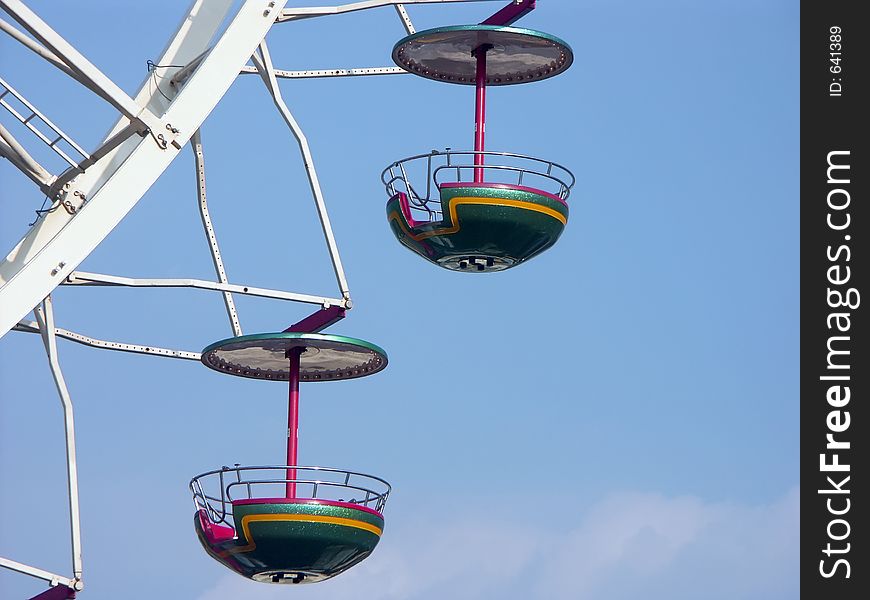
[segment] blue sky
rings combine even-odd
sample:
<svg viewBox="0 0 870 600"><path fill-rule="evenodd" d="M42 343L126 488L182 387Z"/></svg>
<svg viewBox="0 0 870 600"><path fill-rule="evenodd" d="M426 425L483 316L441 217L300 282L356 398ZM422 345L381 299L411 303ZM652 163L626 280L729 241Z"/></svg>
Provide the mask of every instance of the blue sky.
<svg viewBox="0 0 870 600"><path fill-rule="evenodd" d="M100 351L61 341L61 360L76 407L87 598L346 598L662 598L790 599L798 597L799 140L798 1L658 2L544 0L519 24L554 34L572 44L576 61L565 75L543 82L489 91L487 148L539 156L565 164L577 175L568 227L556 247L518 269L477 278L439 270L397 245L386 224L379 171L396 159L435 148L472 146L473 90L407 76L282 82L283 95L309 137L356 307L331 331L367 339L388 350L391 365L374 378L302 387L300 462L370 472L393 483L383 540L371 559L331 582L291 590L247 582L206 557L195 538L187 483L192 475L226 464L270 464L281 459L286 406L284 385L223 377L196 363ZM231 282L334 295L335 283L297 150L257 76L241 76L203 127L210 205ZM69 572L61 412L38 336L10 332L0 343L0 555L63 573ZM214 277L196 208L192 153L186 150L81 269L134 277ZM58 326L105 338L195 350L231 335L219 295L204 292L64 288L55 293ZM183 2L62 4L33 1L32 7L131 95L187 8ZM389 51L404 32L391 8L277 26L268 39L276 67L290 69L389 65ZM112 123L112 111L45 68L5 37L0 40L0 73L85 147L93 147ZM0 164L0 243L11 249L43 200L5 161ZM278 331L306 314L307 306L237 297L244 332ZM481 21L499 5L408 7L418 29ZM0 595L14 599L37 593L41 582L0 571Z"/></svg>

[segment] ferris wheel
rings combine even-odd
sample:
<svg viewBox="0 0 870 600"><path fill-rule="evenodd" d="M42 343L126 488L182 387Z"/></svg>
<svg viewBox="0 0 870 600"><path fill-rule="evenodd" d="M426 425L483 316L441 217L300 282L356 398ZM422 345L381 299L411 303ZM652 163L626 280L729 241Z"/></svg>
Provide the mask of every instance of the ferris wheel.
<svg viewBox="0 0 870 600"><path fill-rule="evenodd" d="M388 364L387 352L372 342L322 332L345 317L353 302L308 140L281 94L279 79L382 76L408 73L440 82L475 87L473 149L433 151L390 162L380 175L387 193L386 227L401 245L439 268L475 274L506 270L528 261L557 243L569 219L568 199L575 182L572 172L553 160L485 149L486 87L530 83L560 74L570 67L574 57L568 44L553 35L513 25L536 6L535 0L513 0L480 23L416 30L405 6L494 0L366 0L343 5L287 8L285 0L195 0L154 67L161 77L148 77L136 95L129 96L20 0L0 0L9 21L0 19L2 31L116 109L118 122L94 150L86 151L10 83L0 76L0 154L32 182L50 204L0 263L0 337L13 330L41 335L64 410L72 561L71 574L62 575L0 556L0 566L46 581L51 588L35 598L73 598L84 586L73 404L59 362L57 338L105 349L196 361L220 373L245 378L283 382L288 385L286 457L271 465L219 467L194 476L189 483L194 503L193 528L206 553L227 568L250 580L280 584L314 583L336 576L365 559L376 548L384 529L384 511L392 486L379 477L343 469L298 465L300 384L361 378L382 371ZM204 144L198 130L241 74L257 74L298 145L338 290L331 296L230 283L207 203ZM188 144L194 155L199 210L215 271L215 279L140 279L77 270L81 262L99 245ZM103 340L56 326L51 292L60 285L144 288L195 288L221 293L233 336L193 351ZM393 45L391 66L292 71L276 68L265 35L297 21L392 6L407 34ZM271 332L244 334L233 297L240 294L312 305L311 316ZM42 143L69 166L54 174L37 161L27 147Z"/></svg>

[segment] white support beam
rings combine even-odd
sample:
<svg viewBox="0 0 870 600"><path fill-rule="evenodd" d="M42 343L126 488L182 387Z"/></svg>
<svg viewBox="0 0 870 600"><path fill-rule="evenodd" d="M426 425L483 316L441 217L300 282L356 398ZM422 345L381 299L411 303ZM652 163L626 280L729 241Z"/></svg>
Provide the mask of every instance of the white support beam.
<svg viewBox="0 0 870 600"><path fill-rule="evenodd" d="M403 4L395 4L394 7L398 15L402 22L407 34L411 35L417 32L412 22L408 13Z"/></svg>
<svg viewBox="0 0 870 600"><path fill-rule="evenodd" d="M0 337L8 331L76 268L126 215L168 166L226 92L269 29L287 0L249 0L244 3L214 46L163 115L160 127L169 143L163 148L150 138L131 138L69 184L68 194L79 192L79 197L88 199L73 214L57 211L43 215L25 237L0 264ZM206 19L201 22L187 19L161 61L172 60L177 55L177 62L159 64L186 64L206 49L223 19ZM220 4L220 0L197 0L192 10L207 10L203 5ZM3 6L21 4L12 0L0 0ZM196 43L186 44L188 34Z"/></svg>
<svg viewBox="0 0 870 600"><path fill-rule="evenodd" d="M113 102L107 94L101 90L91 88L85 80L52 52L32 39L4 20L0 19L0 30L8 34L14 39L47 61L70 77L86 87L109 103Z"/></svg>
<svg viewBox="0 0 870 600"><path fill-rule="evenodd" d="M170 86L176 88L182 85L193 71L198 67L201 62L205 57L209 50L205 50L205 51L188 63L179 69L170 79Z"/></svg>
<svg viewBox="0 0 870 600"><path fill-rule="evenodd" d="M0 567L6 568L18 572L40 579L47 581L52 586L62 585L74 590L74 582L69 578L55 574L45 570L34 567L6 558L0 557Z"/></svg>
<svg viewBox="0 0 870 600"><path fill-rule="evenodd" d="M164 357L199 361L201 356L200 352L167 349L151 345L137 344L104 340L91 337L79 333L56 327L54 330L56 337L72 341L87 346L102 349ZM41 333L37 322L23 320L12 329L15 331L31 333Z"/></svg>
<svg viewBox="0 0 870 600"><path fill-rule="evenodd" d="M295 79L308 78L349 77L383 75L399 75L408 74L408 71L396 66L389 66L385 67L346 68L336 69L306 70L297 70L291 71L278 69L274 69L274 73L277 78ZM247 65L242 69L241 74L257 74L259 73L256 67Z"/></svg>
<svg viewBox="0 0 870 600"><path fill-rule="evenodd" d="M176 33L161 53L159 60L155 61L157 65L185 65L197 59L204 59L214 39L235 3L235 0L192 0L191 6L180 22ZM140 85L139 91L135 98L136 102L146 107L156 115L162 116L168 108L178 91L169 84L172 78L181 68L167 67L161 74L163 78L155 78L151 72L146 75ZM119 119L111 130L105 137L107 139L126 126L126 119Z"/></svg>
<svg viewBox="0 0 870 600"><path fill-rule="evenodd" d="M53 53L24 34L16 28L4 20L0 19L0 31L7 33L11 37L71 77L76 78L75 73Z"/></svg>
<svg viewBox="0 0 870 600"><path fill-rule="evenodd" d="M350 308L350 302L344 299L310 295L258 287L196 279L164 278L134 278L77 271L69 275L64 283L68 285L111 286L155 288L189 288L234 293L259 297L312 304L322 306L340 306L344 308Z"/></svg>
<svg viewBox="0 0 870 600"><path fill-rule="evenodd" d="M53 308L51 296L47 296L33 311L39 326L51 370L63 408L66 454L71 547L74 578L72 588L78 591L83 590L82 573L82 551L78 483L73 404L59 362L56 340Z"/></svg>
<svg viewBox="0 0 870 600"><path fill-rule="evenodd" d="M19 0L0 0L0 6L23 27L45 46L47 50L69 67L79 81L93 91L99 90L101 95L131 121L140 121L153 128L156 120L148 110L138 104L39 17Z"/></svg>
<svg viewBox="0 0 870 600"><path fill-rule="evenodd" d="M503 2L505 0L366 0L337 6L297 7L284 9L277 21L282 22L304 18L341 14L392 5L427 4L433 4L463 2L490 2L494 1Z"/></svg>
<svg viewBox="0 0 870 600"><path fill-rule="evenodd" d="M39 185L41 190L46 191L55 178L30 155L10 132L0 123L0 153L5 157L30 178Z"/></svg>
<svg viewBox="0 0 870 600"><path fill-rule="evenodd" d="M348 285L326 207L322 191L314 164L314 160L306 137L284 101L276 78L267 45L264 40L259 46L257 54L252 54L252 59L273 99L275 105L296 139L303 158L304 165L332 262L339 288L346 303L345 308L351 308L351 299Z"/></svg>
<svg viewBox="0 0 870 600"><path fill-rule="evenodd" d="M15 167L35 183L44 194L48 196L53 177L46 177L40 174L39 171L34 171L20 156L16 151L0 137L0 157L5 158L11 162Z"/></svg>
<svg viewBox="0 0 870 600"><path fill-rule="evenodd" d="M57 197L65 185L96 163L105 156L113 151L119 146L137 133L138 125L132 122L128 122L127 126L108 139L99 147L78 164L68 169L58 177L50 186L49 191L46 195L51 198Z"/></svg>
<svg viewBox="0 0 870 600"><path fill-rule="evenodd" d="M191 140L191 145L194 153L197 182L197 195L200 215L216 274L220 284L228 284L228 280L222 259L215 231L211 219L207 202L204 159L204 154L200 131L198 128ZM233 334L237 337L243 335L232 294L225 290L222 294Z"/></svg>

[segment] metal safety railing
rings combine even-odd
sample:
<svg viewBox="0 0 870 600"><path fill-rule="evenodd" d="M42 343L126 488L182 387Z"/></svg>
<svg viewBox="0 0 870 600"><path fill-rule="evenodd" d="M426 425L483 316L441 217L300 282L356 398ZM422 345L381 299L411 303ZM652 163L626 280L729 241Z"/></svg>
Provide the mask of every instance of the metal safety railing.
<svg viewBox="0 0 870 600"><path fill-rule="evenodd" d="M433 221L441 219L440 190L443 183L453 183L474 182L475 169L483 172L483 182L508 184L535 188L557 196L563 200L567 199L575 183L575 177L566 167L554 162L514 153L481 151L457 151L446 149L404 158L393 163L382 172L381 179L390 198L401 192L408 198L410 208L418 214L424 213L427 220ZM473 164L477 155L484 156L485 165Z"/></svg>
<svg viewBox="0 0 870 600"><path fill-rule="evenodd" d="M378 477L350 471L324 467L282 466L255 466L243 467L237 465L233 467L225 467L198 475L191 480L190 487L197 510L205 510L211 523L232 525L232 501L246 499L285 499L286 484L296 484L296 494L290 501L315 499L336 501L359 505L382 512L392 487L386 481ZM295 470L296 476L288 479L288 470Z"/></svg>

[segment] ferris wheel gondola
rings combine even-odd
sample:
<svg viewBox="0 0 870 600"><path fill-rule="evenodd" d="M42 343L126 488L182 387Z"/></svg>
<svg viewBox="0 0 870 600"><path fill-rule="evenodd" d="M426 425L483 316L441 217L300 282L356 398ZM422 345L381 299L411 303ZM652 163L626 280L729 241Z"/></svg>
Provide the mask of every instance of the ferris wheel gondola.
<svg viewBox="0 0 870 600"><path fill-rule="evenodd" d="M387 354L374 344L344 336L289 331L233 337L213 344L202 351L202 363L218 372L241 377L274 381L288 381L289 391L286 465L225 467L195 476L190 484L195 506L194 525L199 541L210 556L241 576L266 583L315 583L338 575L366 558L377 546L384 528L383 512L391 487L384 479L341 469L298 466L299 383L352 379L375 374L387 366Z"/></svg>
<svg viewBox="0 0 870 600"><path fill-rule="evenodd" d="M434 151L393 162L381 175L389 198L385 209L391 230L400 243L433 264L450 270L476 273L505 270L531 259L555 244L567 224L569 213L567 200L575 181L569 170L554 162L511 153L485 151L486 87L522 84L543 80L563 73L573 63L573 54L568 44L554 36L534 30L505 26L522 12L509 6L501 17L498 13L482 24L436 28L411 34L395 44L392 55L394 62L408 72L430 80L476 87L474 151Z"/></svg>

